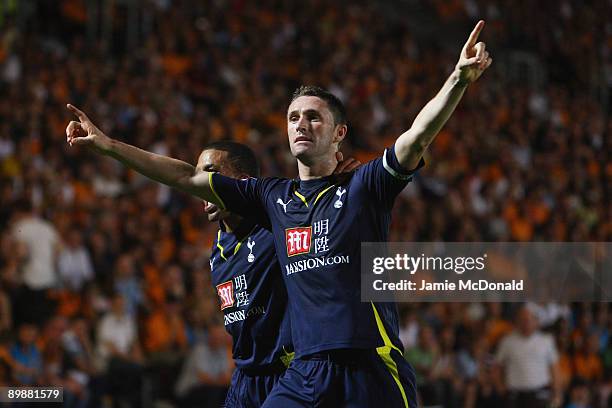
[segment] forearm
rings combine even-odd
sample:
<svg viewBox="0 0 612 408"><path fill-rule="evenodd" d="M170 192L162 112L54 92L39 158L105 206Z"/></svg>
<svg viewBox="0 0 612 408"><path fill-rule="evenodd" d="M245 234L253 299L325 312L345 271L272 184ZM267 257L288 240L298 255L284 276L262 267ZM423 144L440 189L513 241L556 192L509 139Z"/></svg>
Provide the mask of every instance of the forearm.
<svg viewBox="0 0 612 408"><path fill-rule="evenodd" d="M151 179L175 188L184 189L184 185L190 177L194 175L195 169L191 164L175 159L149 152L122 142L116 140L112 140L109 147L104 154L117 160L132 169Z"/></svg>
<svg viewBox="0 0 612 408"><path fill-rule="evenodd" d="M449 77L435 97L428 102L418 114L409 130L400 136L396 142L396 154L401 165L406 168L411 169L417 166L425 150L431 143L440 130L451 116L462 97L467 87L467 82L460 80L460 74L459 70L455 70Z"/></svg>

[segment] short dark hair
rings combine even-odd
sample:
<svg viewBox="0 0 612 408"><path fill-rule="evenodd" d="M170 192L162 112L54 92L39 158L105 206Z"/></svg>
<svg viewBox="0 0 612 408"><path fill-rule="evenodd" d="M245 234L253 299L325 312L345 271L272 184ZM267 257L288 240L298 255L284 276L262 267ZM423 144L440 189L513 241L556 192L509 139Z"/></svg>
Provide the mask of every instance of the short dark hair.
<svg viewBox="0 0 612 408"><path fill-rule="evenodd" d="M314 96L324 100L327 104L334 118L335 124L345 125L347 123L345 106L340 99L330 92L320 87L312 85L303 85L294 91L291 102L302 96Z"/></svg>
<svg viewBox="0 0 612 408"><path fill-rule="evenodd" d="M252 177L259 177L259 165L255 154L252 149L245 145L234 141L226 140L212 142L206 145L203 150L217 150L227 152L227 159L231 168L237 172L245 174Z"/></svg>

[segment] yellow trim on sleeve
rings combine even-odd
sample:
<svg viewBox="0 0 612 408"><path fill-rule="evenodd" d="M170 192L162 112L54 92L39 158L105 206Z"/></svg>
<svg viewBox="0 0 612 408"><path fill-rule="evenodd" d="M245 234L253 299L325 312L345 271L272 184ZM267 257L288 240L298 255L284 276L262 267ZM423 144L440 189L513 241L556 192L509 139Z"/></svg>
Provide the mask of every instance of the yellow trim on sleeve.
<svg viewBox="0 0 612 408"><path fill-rule="evenodd" d="M226 210L226 207L223 201L220 197L215 190L212 178L213 172L210 172L209 175L209 184L211 188L211 190L214 196L218 201L220 205L222 210Z"/></svg>
<svg viewBox="0 0 612 408"><path fill-rule="evenodd" d="M400 349L392 343L387 333L383 323L373 302L371 302L377 326L384 343L384 346L378 347L376 349L377 353L384 363L392 376L398 387L402 396L406 408L409 408L409 406L405 391L401 383L399 376L398 368L396 363L391 356L391 351L396 350L401 353Z"/></svg>

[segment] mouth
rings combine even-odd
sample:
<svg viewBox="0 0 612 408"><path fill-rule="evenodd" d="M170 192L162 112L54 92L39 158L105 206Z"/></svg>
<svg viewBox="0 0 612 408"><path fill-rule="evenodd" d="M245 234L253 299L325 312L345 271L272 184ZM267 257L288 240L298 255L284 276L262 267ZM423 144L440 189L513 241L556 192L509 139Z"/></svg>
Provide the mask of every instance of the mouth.
<svg viewBox="0 0 612 408"><path fill-rule="evenodd" d="M311 142L313 141L309 138L305 136L298 136L294 141L294 143L305 142Z"/></svg>

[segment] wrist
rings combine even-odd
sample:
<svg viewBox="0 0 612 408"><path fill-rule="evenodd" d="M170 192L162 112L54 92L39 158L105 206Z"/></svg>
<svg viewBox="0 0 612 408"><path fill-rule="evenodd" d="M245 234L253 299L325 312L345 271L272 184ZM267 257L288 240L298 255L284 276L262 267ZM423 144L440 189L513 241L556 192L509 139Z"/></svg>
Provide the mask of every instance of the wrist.
<svg viewBox="0 0 612 408"><path fill-rule="evenodd" d="M465 88L469 85L469 80L464 76L462 71L460 68L456 67L451 75L451 77L455 86Z"/></svg>
<svg viewBox="0 0 612 408"><path fill-rule="evenodd" d="M108 137L104 137L100 142L101 143L96 144L96 147L99 152L105 155L111 155L115 152L117 151L117 141Z"/></svg>

